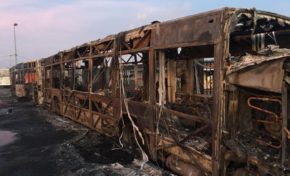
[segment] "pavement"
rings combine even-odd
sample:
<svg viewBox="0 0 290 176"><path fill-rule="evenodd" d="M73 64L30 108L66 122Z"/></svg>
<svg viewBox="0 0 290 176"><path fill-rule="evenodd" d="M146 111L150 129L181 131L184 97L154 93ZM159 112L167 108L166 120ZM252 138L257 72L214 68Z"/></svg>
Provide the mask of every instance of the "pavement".
<svg viewBox="0 0 290 176"><path fill-rule="evenodd" d="M9 90L5 89L0 89L0 102L5 104L0 107L0 176L56 176L60 175L69 176L91 176L95 175L100 176L113 175L117 176L121 175L175 175L150 162L145 163L141 170L142 161L139 159L138 151L128 148L120 148L118 141L101 135L94 131L88 129L68 119L53 114L42 108L36 106L30 102L18 102L9 95Z"/></svg>

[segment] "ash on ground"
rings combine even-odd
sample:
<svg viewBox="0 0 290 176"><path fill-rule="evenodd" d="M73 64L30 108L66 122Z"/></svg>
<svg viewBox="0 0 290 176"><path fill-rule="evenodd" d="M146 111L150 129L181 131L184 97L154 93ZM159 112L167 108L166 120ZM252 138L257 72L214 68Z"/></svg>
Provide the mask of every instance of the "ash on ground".
<svg viewBox="0 0 290 176"><path fill-rule="evenodd" d="M136 150L129 148L120 148L118 141L100 134L68 119L55 115L40 107L37 107L30 102L18 102L10 98L0 96L0 100L13 102L13 113L4 113L0 115L0 134L3 130L3 136L8 137L4 134L13 134L13 139L9 139L5 145L0 145L0 176L49 176L53 175L76 176L91 176L96 175L100 176L111 175L119 176L126 175L173 175L173 174L150 162L145 163L142 170L141 168L142 162L139 158L140 153ZM0 111L5 109L7 105L0 107Z"/></svg>
<svg viewBox="0 0 290 176"><path fill-rule="evenodd" d="M145 163L137 157L136 159L136 151L126 148L120 148L120 145L115 141L110 138L103 136L92 130L90 130L80 125L55 115L50 115L47 120L57 128L64 130L70 133L74 133L74 138L70 139L59 145L54 155L61 157L57 162L59 175L68 175L66 176L74 175L78 176L79 175L89 176L98 175L102 176L109 175L113 175L117 176L122 175L160 175L175 175L149 162ZM144 163L143 169L140 169L142 164Z"/></svg>

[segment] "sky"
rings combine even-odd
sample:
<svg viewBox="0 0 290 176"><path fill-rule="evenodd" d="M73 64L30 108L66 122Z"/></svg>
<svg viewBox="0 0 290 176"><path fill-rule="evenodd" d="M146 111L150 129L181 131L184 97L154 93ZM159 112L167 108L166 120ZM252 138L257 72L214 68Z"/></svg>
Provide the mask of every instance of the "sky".
<svg viewBox="0 0 290 176"><path fill-rule="evenodd" d="M164 21L224 7L249 8L254 8L273 12L288 16L290 16L290 1L284 0L277 1L271 0L204 0L200 1L196 0L0 0L0 68L7 68L15 64L14 55L14 39L13 35L14 28L13 23L19 24L15 28L18 59L18 63L21 62L48 57L58 52L103 37L150 23L155 20Z"/></svg>

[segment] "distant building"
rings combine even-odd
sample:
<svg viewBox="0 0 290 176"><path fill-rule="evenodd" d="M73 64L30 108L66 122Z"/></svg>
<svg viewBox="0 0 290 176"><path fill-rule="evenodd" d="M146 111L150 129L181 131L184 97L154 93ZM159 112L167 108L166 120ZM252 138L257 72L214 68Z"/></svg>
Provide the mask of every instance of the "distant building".
<svg viewBox="0 0 290 176"><path fill-rule="evenodd" d="M0 69L0 86L10 86L11 84L10 80L9 69Z"/></svg>

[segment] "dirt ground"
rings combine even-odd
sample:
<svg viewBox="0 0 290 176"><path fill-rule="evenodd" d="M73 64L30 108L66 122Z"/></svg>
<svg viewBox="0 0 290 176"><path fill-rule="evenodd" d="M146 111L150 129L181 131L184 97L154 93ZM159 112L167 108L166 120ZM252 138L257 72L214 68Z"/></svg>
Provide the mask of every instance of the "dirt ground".
<svg viewBox="0 0 290 176"><path fill-rule="evenodd" d="M69 120L50 113L40 107L36 107L30 102L18 102L9 97L9 89L0 89L0 176L50 176L54 175L75 176L101 176L112 175L116 176L123 175L175 175L164 170L148 161L141 170L140 168L142 163L134 151L120 147L118 141L110 139Z"/></svg>

